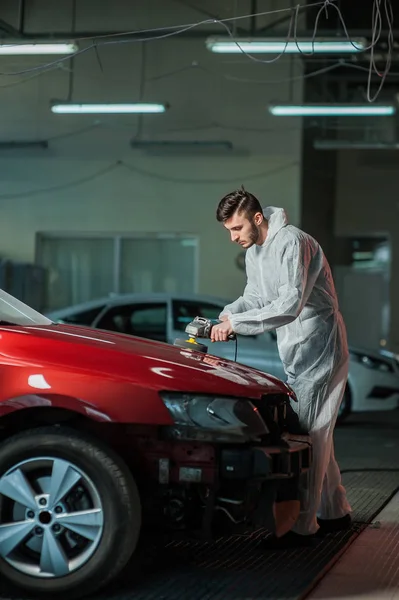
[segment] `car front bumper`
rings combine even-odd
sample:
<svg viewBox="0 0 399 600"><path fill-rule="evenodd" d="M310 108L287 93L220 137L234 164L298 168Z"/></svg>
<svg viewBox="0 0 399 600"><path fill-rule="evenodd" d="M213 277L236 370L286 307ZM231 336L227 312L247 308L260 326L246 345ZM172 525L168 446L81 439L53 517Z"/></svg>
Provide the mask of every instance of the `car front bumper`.
<svg viewBox="0 0 399 600"><path fill-rule="evenodd" d="M204 442L163 439L154 440L141 439L139 443L140 466L146 508L151 514L149 519L152 524L157 523L168 528L200 529L205 535L210 536L216 521L224 520L233 530L238 525L245 527L264 527L270 531L287 530L298 516L302 490L306 488L309 469L312 463L312 446L309 436L285 433L273 443L266 439L263 443L244 444L230 443L209 444ZM277 516L276 505L285 503L283 523Z"/></svg>
<svg viewBox="0 0 399 600"><path fill-rule="evenodd" d="M273 479L283 479L298 477L309 470L312 460L312 446L308 435L286 435L281 438L282 445L270 446L257 446L250 448L223 448L220 453L220 478L224 480Z"/></svg>

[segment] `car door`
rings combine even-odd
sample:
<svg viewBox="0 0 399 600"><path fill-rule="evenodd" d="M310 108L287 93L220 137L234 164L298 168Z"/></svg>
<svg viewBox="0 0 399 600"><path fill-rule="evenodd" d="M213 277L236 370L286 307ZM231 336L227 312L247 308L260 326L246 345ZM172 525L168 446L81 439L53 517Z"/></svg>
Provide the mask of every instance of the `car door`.
<svg viewBox="0 0 399 600"><path fill-rule="evenodd" d="M129 303L110 306L103 314L96 324L96 328L163 342L167 342L167 304L165 300L160 302L145 302Z"/></svg>
<svg viewBox="0 0 399 600"><path fill-rule="evenodd" d="M237 336L237 362L241 363L271 374L282 379L286 378L278 352L276 340L276 336L271 333L266 333L255 336ZM186 338L185 326L197 316L213 319L217 319L225 305L221 304L198 300L172 299L172 330L174 338ZM228 359L235 360L235 342L213 343L209 340L199 340L208 346L209 354Z"/></svg>

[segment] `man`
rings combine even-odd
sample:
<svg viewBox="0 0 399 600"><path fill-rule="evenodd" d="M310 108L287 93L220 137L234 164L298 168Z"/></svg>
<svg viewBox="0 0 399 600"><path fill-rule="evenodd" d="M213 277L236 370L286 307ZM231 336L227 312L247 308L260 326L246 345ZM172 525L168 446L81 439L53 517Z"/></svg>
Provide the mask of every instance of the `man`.
<svg viewBox="0 0 399 600"><path fill-rule="evenodd" d="M300 425L309 432L312 440L314 458L300 515L292 531L278 539L273 537L268 540L272 548L310 544L320 528L320 533L345 529L351 526L351 511L341 479L340 471L334 456L333 431L347 381L349 356L344 322L340 313L330 268L319 244L309 235L288 223L285 211L281 208L269 207L263 210L257 198L243 188L227 195L221 200L217 209L217 219L230 232L231 240L246 250L247 283L243 295L223 310L219 318L222 322L212 328L212 341L226 341L230 333L253 336L276 328L279 353L289 382L297 395L298 404L292 408L298 413Z"/></svg>

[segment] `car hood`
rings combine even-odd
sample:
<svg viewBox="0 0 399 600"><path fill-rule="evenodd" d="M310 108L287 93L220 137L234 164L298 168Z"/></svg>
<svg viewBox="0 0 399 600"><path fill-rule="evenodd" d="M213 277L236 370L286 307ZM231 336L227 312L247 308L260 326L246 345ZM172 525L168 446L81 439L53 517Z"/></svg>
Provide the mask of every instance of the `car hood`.
<svg viewBox="0 0 399 600"><path fill-rule="evenodd" d="M232 394L238 396L259 397L266 393L290 393L290 389L278 379L246 366L210 355L156 341L82 327L58 324L47 326L38 326L13 329L15 333L22 332L32 334L19 336L18 345L20 358L34 358L43 365L71 370L75 372L127 381L153 389L225 394Z"/></svg>

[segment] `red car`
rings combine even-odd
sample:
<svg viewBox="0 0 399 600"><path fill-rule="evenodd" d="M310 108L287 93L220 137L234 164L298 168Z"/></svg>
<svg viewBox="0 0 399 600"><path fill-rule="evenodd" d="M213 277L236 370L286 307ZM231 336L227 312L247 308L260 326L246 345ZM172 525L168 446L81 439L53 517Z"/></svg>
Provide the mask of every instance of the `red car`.
<svg viewBox="0 0 399 600"><path fill-rule="evenodd" d="M79 327L56 324L0 290L1 395L0 400L0 574L26 590L59 598L87 595L111 580L135 554L138 540L152 528L182 529L210 536L223 518L234 528L237 523L283 532L290 529L298 514L301 477L306 477L312 455L309 438L298 431L290 401L296 401L291 389L281 382L253 369L201 353L158 342Z"/></svg>

